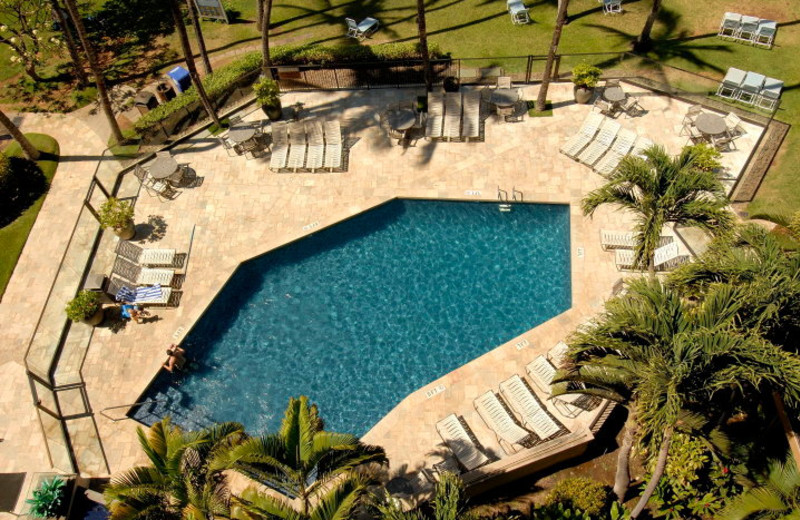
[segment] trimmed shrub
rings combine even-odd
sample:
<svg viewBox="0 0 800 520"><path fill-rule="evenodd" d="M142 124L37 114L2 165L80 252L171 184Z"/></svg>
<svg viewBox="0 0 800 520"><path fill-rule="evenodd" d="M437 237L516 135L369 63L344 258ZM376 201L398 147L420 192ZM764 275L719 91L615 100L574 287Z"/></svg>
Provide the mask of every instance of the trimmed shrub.
<svg viewBox="0 0 800 520"><path fill-rule="evenodd" d="M390 43L371 46L352 45L334 46L307 45L295 46L277 46L271 49L271 56L274 66L287 65L320 64L336 62L346 63L384 61L411 59L419 59L420 55L417 43ZM255 75L261 66L262 56L260 52L256 51L244 55L235 61L218 69L203 79L203 85L212 103L243 82L251 83L256 79ZM160 122L164 121L177 112L199 102L199 98L194 88L190 88L186 92L146 113L134 125L136 131L142 133ZM436 46L429 46L431 59L445 57Z"/></svg>
<svg viewBox="0 0 800 520"><path fill-rule="evenodd" d="M606 486L589 478L581 477L573 477L559 481L551 491L546 500L546 504L558 504L571 509L579 509L587 514L595 517L603 513L609 504L610 493Z"/></svg>
<svg viewBox="0 0 800 520"><path fill-rule="evenodd" d="M47 181L38 165L34 162L23 158L8 157L0 152L0 228L14 221L18 217L47 190Z"/></svg>
<svg viewBox="0 0 800 520"><path fill-rule="evenodd" d="M684 150L689 150L695 153L695 158L693 166L696 170L712 172L722 167L720 160L722 156L718 150L712 146L706 143L700 143L684 147Z"/></svg>

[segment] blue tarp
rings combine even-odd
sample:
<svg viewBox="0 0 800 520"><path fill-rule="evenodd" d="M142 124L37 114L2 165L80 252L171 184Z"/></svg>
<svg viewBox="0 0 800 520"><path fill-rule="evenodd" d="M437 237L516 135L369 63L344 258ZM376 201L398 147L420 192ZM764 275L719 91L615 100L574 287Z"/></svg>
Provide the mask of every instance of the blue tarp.
<svg viewBox="0 0 800 520"><path fill-rule="evenodd" d="M184 67L177 66L168 72L167 75L172 81L175 86L177 91L181 93L185 91L190 87L191 83L191 79L188 71Z"/></svg>

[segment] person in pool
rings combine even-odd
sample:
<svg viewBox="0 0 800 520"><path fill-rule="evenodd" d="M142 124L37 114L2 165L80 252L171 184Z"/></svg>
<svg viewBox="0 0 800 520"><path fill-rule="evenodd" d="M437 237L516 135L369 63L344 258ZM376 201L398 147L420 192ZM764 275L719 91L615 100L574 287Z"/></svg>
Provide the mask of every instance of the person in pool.
<svg viewBox="0 0 800 520"><path fill-rule="evenodd" d="M185 350L172 343L166 351L168 357L167 361L162 366L170 372L174 372L175 367L182 370L187 361L184 356Z"/></svg>

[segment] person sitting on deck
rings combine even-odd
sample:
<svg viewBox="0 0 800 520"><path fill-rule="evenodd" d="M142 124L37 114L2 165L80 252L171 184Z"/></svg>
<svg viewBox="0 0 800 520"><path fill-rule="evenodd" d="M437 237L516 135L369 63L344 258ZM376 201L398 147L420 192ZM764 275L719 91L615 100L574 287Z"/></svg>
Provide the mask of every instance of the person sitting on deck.
<svg viewBox="0 0 800 520"><path fill-rule="evenodd" d="M140 318L150 315L147 311L142 309L136 305L128 303L124 303L121 307L121 317L125 319L133 319L137 324L141 323Z"/></svg>
<svg viewBox="0 0 800 520"><path fill-rule="evenodd" d="M172 343L169 348L165 351L169 357L162 367L166 368L169 372L173 372L176 367L182 370L186 362L186 359L183 354L184 354L185 350L179 347Z"/></svg>

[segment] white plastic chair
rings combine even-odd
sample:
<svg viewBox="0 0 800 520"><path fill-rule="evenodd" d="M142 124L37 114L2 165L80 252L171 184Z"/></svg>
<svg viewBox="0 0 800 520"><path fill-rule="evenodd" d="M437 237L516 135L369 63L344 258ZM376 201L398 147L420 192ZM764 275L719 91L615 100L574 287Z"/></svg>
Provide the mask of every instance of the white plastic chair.
<svg viewBox="0 0 800 520"><path fill-rule="evenodd" d="M735 38L740 26L742 15L738 14L739 13L725 12L718 31L718 37L726 37Z"/></svg>
<svg viewBox="0 0 800 520"><path fill-rule="evenodd" d="M358 25L354 19L350 18L345 18L346 23L348 28L347 37L359 39L359 34Z"/></svg>
<svg viewBox="0 0 800 520"><path fill-rule="evenodd" d="M750 71L748 71L740 86L739 92L736 99L743 103L751 105L755 104L760 94L765 82L766 78L764 75Z"/></svg>
<svg viewBox="0 0 800 520"><path fill-rule="evenodd" d="M775 21L767 20L760 20L754 37L752 41L755 45L763 46L768 48L772 47L773 42L777 29L777 24Z"/></svg>
<svg viewBox="0 0 800 520"><path fill-rule="evenodd" d="M743 15L741 19L741 23L737 32L735 38L742 41L753 42L758 30L760 19L752 16Z"/></svg>
<svg viewBox="0 0 800 520"><path fill-rule="evenodd" d="M782 89L784 85L784 82L780 80L772 78L766 78L763 85L756 102L758 107L768 110L772 110L778 102L780 98Z"/></svg>
<svg viewBox="0 0 800 520"><path fill-rule="evenodd" d="M613 14L622 12L621 5L621 0L603 0L603 4L604 14Z"/></svg>
<svg viewBox="0 0 800 520"><path fill-rule="evenodd" d="M746 72L738 68L730 67L718 88L716 94L718 96L733 100L737 99L740 87L746 76Z"/></svg>

